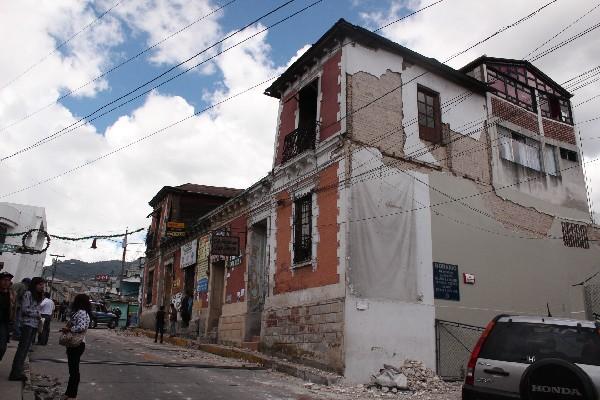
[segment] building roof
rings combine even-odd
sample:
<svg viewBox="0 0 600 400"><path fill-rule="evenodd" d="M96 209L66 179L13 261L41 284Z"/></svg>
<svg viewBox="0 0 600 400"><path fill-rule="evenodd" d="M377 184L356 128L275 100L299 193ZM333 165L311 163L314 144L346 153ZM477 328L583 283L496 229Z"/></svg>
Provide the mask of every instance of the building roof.
<svg viewBox="0 0 600 400"><path fill-rule="evenodd" d="M509 59L505 58L491 57L484 55L482 55L459 69L459 71L465 73L482 64L489 63L495 63L516 65L525 67L540 78L545 81L559 91L563 93L566 97L571 98L573 95L534 65L530 62L526 60Z"/></svg>
<svg viewBox="0 0 600 400"><path fill-rule="evenodd" d="M275 81L265 90L265 94L272 97L280 98L287 82L294 80L296 75L302 75L306 64L314 63L316 59L332 47L332 43L347 38L371 48L379 48L402 56L407 60L419 65L429 71L442 76L451 81L474 91L484 93L487 89L487 85L463 73L448 66L433 58L426 57L386 38L361 27L340 19Z"/></svg>
<svg viewBox="0 0 600 400"><path fill-rule="evenodd" d="M234 197L243 191L243 189L238 189L232 188L201 185L188 183L177 186L165 186L150 200L149 205L153 207L164 198L165 195L169 193L187 194L198 195L202 195L215 197L230 198Z"/></svg>

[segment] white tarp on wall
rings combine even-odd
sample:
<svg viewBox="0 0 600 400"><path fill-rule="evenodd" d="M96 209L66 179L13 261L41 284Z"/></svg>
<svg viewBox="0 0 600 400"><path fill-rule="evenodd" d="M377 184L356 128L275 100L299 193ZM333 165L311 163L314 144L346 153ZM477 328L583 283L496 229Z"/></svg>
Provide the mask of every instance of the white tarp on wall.
<svg viewBox="0 0 600 400"><path fill-rule="evenodd" d="M357 152L353 164L353 179L351 188L350 259L348 275L351 290L353 295L364 298L416 301L419 295L418 290L417 267L419 263L417 259L416 242L417 236L416 229L418 213L411 210L422 206L415 199L415 185L419 185L411 176L396 169L379 168L372 174L361 175L381 162L381 156L376 149L364 149Z"/></svg>

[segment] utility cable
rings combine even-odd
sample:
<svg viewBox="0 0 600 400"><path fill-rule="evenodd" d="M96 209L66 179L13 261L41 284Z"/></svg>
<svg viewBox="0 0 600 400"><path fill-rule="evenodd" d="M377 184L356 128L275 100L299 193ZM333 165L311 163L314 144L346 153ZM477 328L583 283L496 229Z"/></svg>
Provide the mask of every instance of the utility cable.
<svg viewBox="0 0 600 400"><path fill-rule="evenodd" d="M218 7L206 14L198 18L187 25L160 40L129 58L121 62L113 67L74 89L64 94L57 99L15 121L12 122L0 128L0 133L5 130L14 126L21 122L26 120L42 111L43 111L76 93L82 89L99 80L144 54L160 45L193 26L194 25L212 15L220 11L238 0L230 0L230 1Z"/></svg>

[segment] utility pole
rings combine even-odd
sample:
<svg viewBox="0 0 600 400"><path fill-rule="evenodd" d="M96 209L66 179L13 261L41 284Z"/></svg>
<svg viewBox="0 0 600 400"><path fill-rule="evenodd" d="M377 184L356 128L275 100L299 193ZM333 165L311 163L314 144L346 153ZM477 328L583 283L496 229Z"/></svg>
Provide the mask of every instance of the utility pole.
<svg viewBox="0 0 600 400"><path fill-rule="evenodd" d="M122 284L125 267L126 256L127 244L128 231L128 227L126 228L126 232L122 245L123 249L122 260L121 271L119 279L119 294L122 298L123 295Z"/></svg>
<svg viewBox="0 0 600 400"><path fill-rule="evenodd" d="M66 256L62 255L54 254L50 254L51 257L55 257L53 258L52 267L52 274L51 278L50 291L49 289L50 296L52 296L54 279L55 275L56 268L57 264L56 263L59 257L61 258Z"/></svg>

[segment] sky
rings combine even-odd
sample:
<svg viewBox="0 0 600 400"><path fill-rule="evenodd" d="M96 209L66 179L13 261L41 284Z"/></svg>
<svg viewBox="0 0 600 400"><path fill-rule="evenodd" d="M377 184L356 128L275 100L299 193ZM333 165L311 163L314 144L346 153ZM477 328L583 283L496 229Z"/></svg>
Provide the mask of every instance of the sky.
<svg viewBox="0 0 600 400"><path fill-rule="evenodd" d="M340 18L373 30L434 2L430 0L323 0L280 24L276 23L311 4L316 0L101 0L92 2L74 0L0 2L0 100L0 158L8 157L0 163L0 201L45 206L49 233L76 236L117 233L148 226L149 201L161 187L187 183L246 188L271 170L278 101L262 94L268 83L259 84L277 76ZM382 30L381 34L427 56L443 61L551 1L446 0ZM447 63L456 69L481 55L520 59L538 54L600 23L600 3L589 0L556 0L531 18ZM560 84L600 64L600 29L595 29L533 63ZM600 120L579 124L591 201L595 212L600 212L600 160ZM121 258L120 244L101 240L96 250L90 249L91 241L75 242L53 241L49 252L89 261ZM574 110L576 121L584 122L600 114L600 82L594 82L574 92L573 102ZM143 256L144 232L131 238L127 260ZM239 96L208 109L212 105L241 92ZM528 54L543 44L533 55Z"/></svg>

